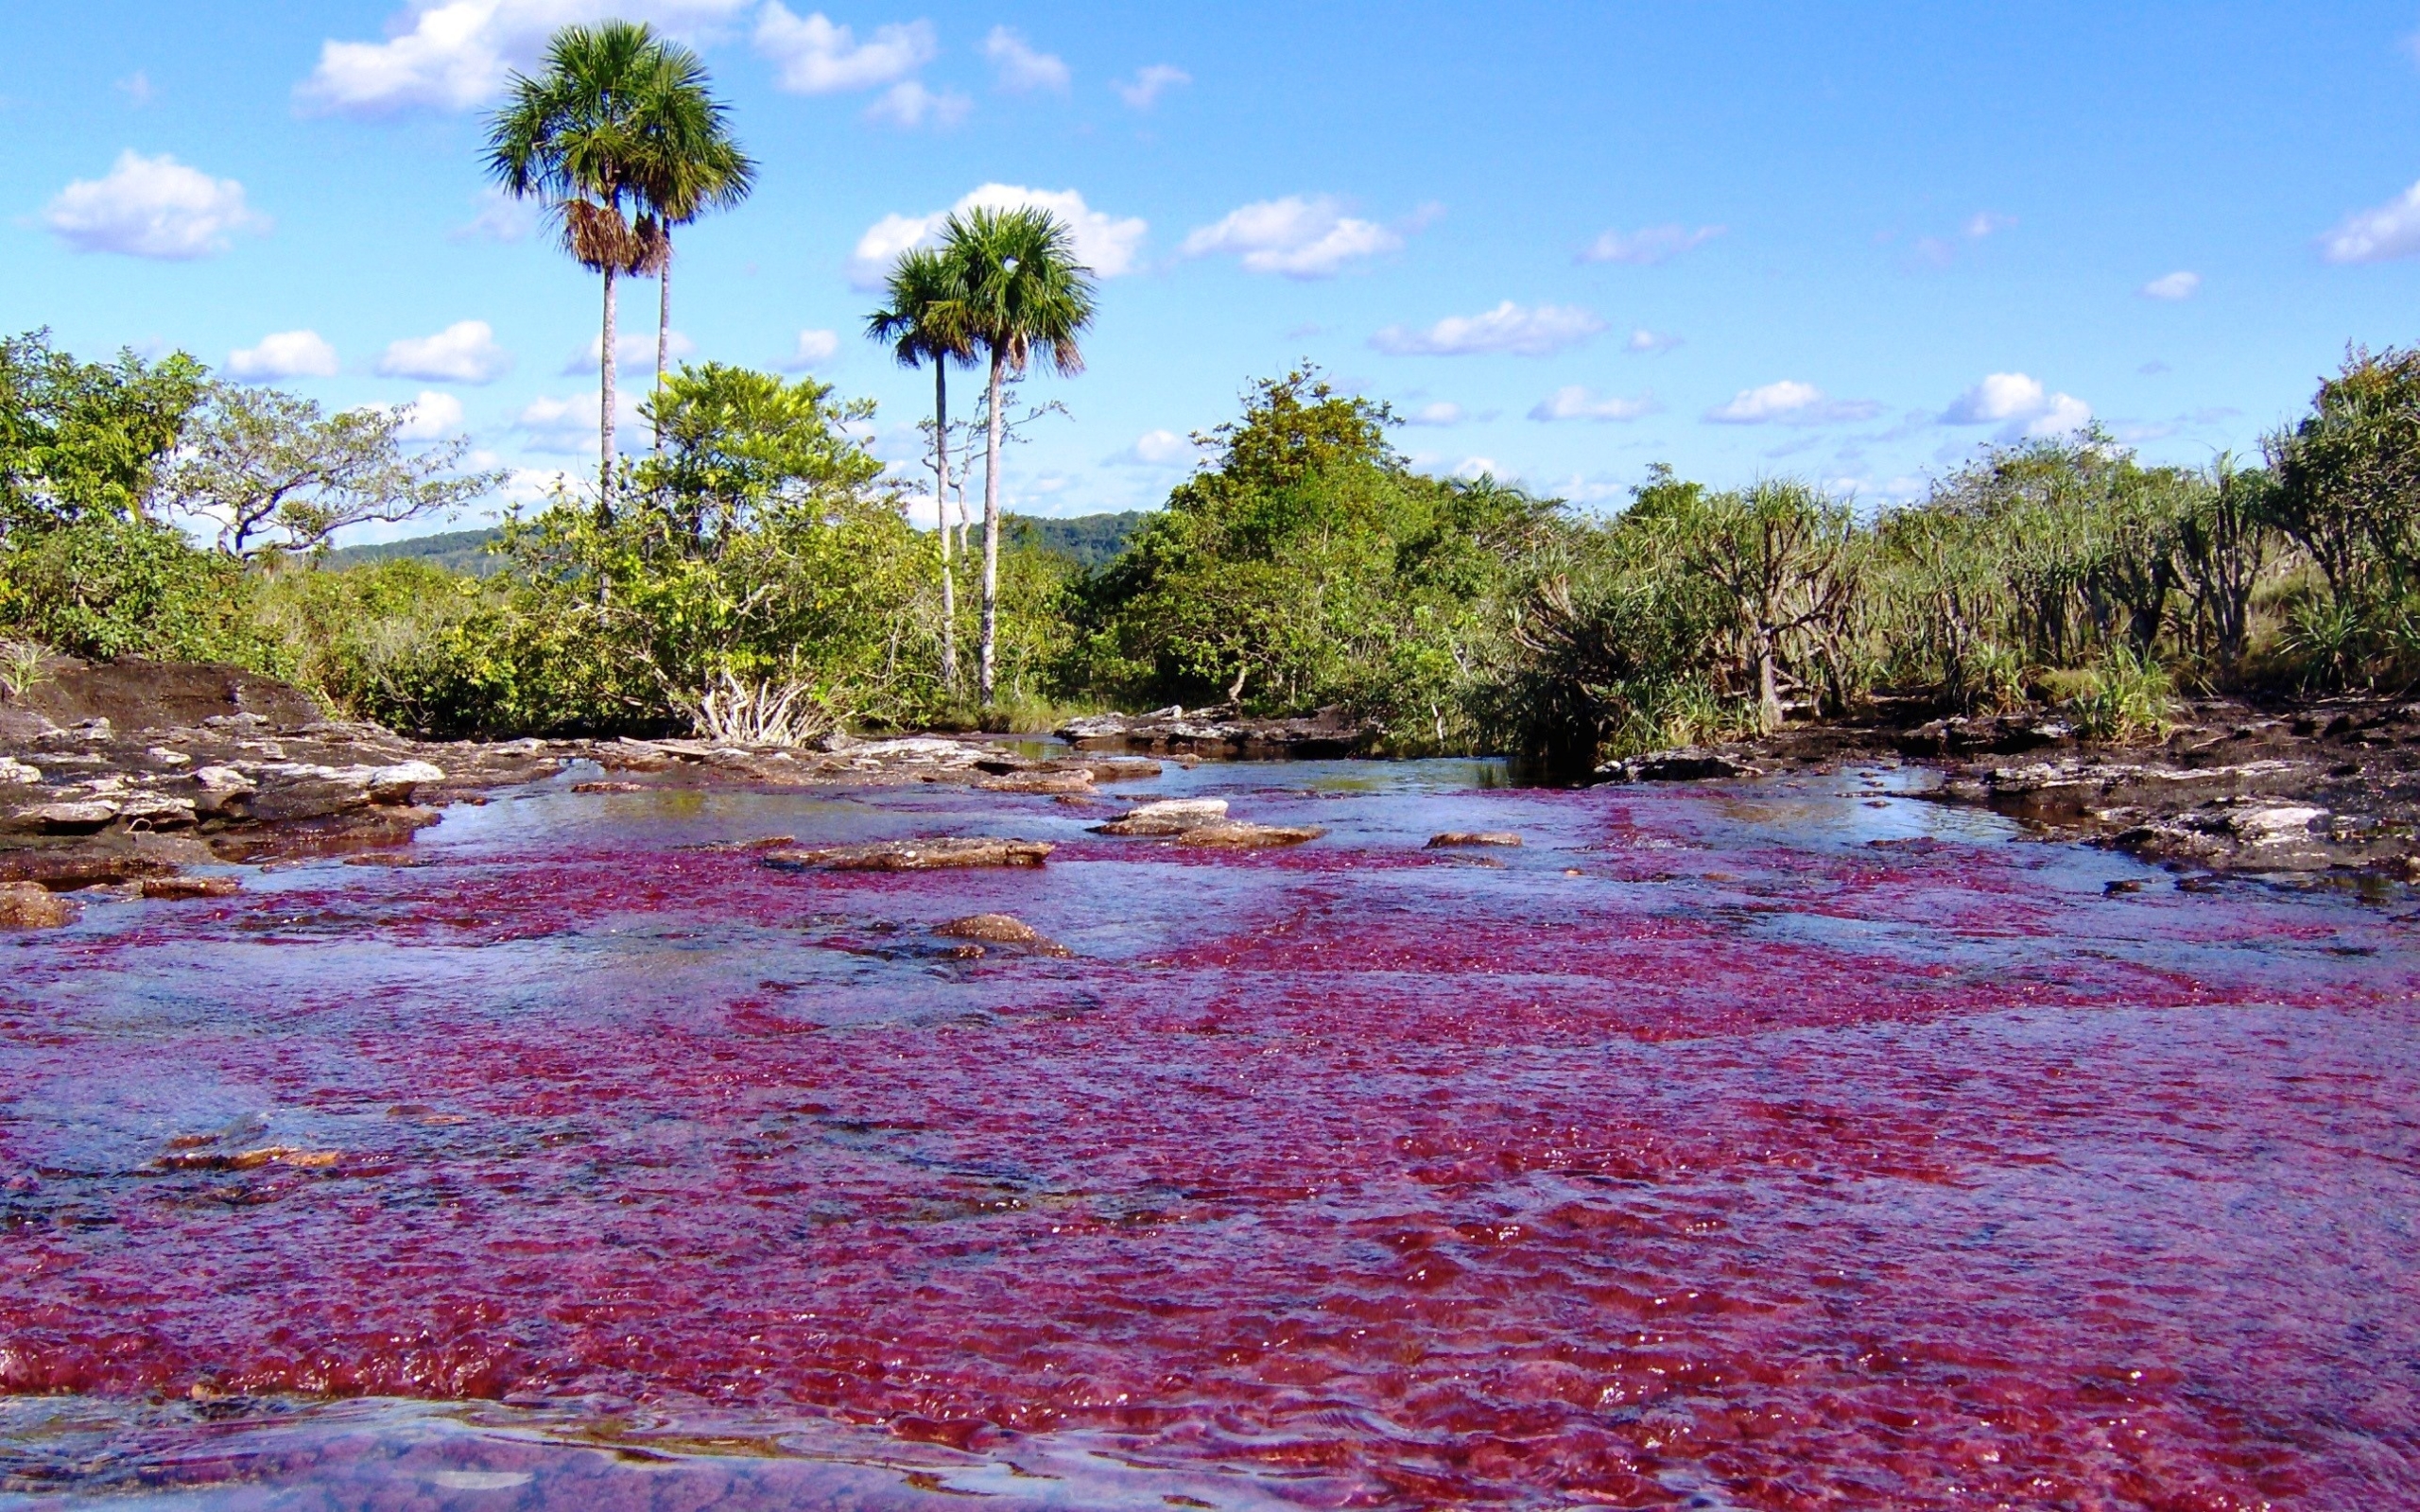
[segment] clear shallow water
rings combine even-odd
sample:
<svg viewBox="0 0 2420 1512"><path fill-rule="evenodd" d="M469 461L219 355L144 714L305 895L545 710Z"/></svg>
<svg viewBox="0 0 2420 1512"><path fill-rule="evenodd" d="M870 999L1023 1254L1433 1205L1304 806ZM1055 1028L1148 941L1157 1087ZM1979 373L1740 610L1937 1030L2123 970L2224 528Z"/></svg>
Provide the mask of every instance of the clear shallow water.
<svg viewBox="0 0 2420 1512"><path fill-rule="evenodd" d="M569 780L447 816L410 869L317 863L253 876L227 902L95 906L73 931L0 940L0 1475L26 1503L135 1496L181 1506L896 1506L982 1492L1006 1505L2372 1507L2420 1503L2416 927L2390 909L2243 886L2186 895L2160 873L1893 793L1887 774L1713 789L1513 790L1471 763L1173 768L1150 793L1226 795L1239 816L1332 829L1299 850L1220 855L1085 833L1107 811L933 787L834 795L569 794ZM796 875L691 846L779 833L830 839L1011 833L1063 843L1038 873ZM973 911L1014 912L1077 954L952 960L930 926ZM164 1171L175 1140L224 1131L221 1145L334 1152L327 1166ZM1516 829L1521 850L1424 852L1443 829Z"/></svg>

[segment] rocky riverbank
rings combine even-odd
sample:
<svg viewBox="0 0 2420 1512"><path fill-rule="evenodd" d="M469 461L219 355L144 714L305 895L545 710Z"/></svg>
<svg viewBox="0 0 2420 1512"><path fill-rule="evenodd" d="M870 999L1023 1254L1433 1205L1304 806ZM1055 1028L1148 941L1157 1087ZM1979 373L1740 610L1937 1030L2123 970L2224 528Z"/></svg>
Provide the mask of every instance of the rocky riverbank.
<svg viewBox="0 0 2420 1512"><path fill-rule="evenodd" d="M1601 782L1692 781L1822 769L1858 763L1919 764L1938 775L1927 795L1941 801L1989 807L2048 832L2116 849L2179 870L2420 879L2420 702L2344 697L2270 707L2228 698L2186 703L2164 739L2131 746L2084 741L2064 718L2045 713L1965 719L1894 719L1799 726L1761 739L1651 753L1599 769Z"/></svg>

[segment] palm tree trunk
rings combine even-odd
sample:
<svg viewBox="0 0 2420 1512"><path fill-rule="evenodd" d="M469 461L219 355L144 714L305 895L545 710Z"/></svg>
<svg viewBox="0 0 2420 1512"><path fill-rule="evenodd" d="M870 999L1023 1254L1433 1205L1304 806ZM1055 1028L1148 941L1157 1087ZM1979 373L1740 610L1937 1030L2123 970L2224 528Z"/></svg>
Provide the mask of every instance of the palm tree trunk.
<svg viewBox="0 0 2420 1512"><path fill-rule="evenodd" d="M601 516L610 520L613 507L613 481L615 449L614 426L615 390L616 296L615 268L609 263L603 272L603 306L600 370L600 480L599 507Z"/></svg>
<svg viewBox="0 0 2420 1512"><path fill-rule="evenodd" d="M670 301L669 286L672 259L671 231L668 222L662 227L663 245L661 250L662 262L659 271L660 291L655 395L657 417L653 423L653 448L660 455L662 450L661 409L668 362L668 346Z"/></svg>
<svg viewBox="0 0 2420 1512"><path fill-rule="evenodd" d="M936 419L934 465L936 473L936 525L941 553L943 610L942 676L945 690L954 696L958 686L958 666L955 635L955 588L951 531L948 514L948 483L945 357L936 355Z"/></svg>
<svg viewBox="0 0 2420 1512"><path fill-rule="evenodd" d="M997 567L1000 528L997 474L1001 431L1000 404L1007 348L998 346L993 350L987 395L986 475L984 493L984 530L978 689L981 706L988 708L993 704L995 691Z"/></svg>

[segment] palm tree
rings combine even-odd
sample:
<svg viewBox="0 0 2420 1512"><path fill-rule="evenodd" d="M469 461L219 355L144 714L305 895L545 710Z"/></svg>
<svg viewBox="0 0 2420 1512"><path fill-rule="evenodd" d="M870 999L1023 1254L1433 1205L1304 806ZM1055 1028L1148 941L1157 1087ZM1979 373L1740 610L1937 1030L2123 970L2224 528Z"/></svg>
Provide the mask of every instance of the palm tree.
<svg viewBox="0 0 2420 1512"><path fill-rule="evenodd" d="M972 364L976 346L967 327L966 293L955 261L930 249L913 249L902 254L886 279L887 304L868 317L868 338L891 343L893 355L902 367L916 368L930 360L935 375L934 470L937 525L941 550L943 608L942 676L945 686L955 694L959 679L955 636L955 588L951 532L947 516L950 476L945 371L950 362Z"/></svg>
<svg viewBox="0 0 2420 1512"><path fill-rule="evenodd" d="M731 137L726 107L711 94L704 65L689 48L662 43L657 49L658 77L650 83L654 100L644 118L645 159L634 174L636 194L642 206L635 230L642 247L641 271L655 274L660 284L656 386L660 395L668 367L672 227L692 223L708 211L735 207L748 198L755 181L756 164ZM654 442L661 451L660 428Z"/></svg>
<svg viewBox="0 0 2420 1512"><path fill-rule="evenodd" d="M600 354L600 511L610 514L614 459L616 277L644 266L649 249L631 224L627 211L643 203L642 176L650 159L650 127L666 107L663 45L646 26L612 20L594 26L567 26L551 38L542 72L534 78L516 72L510 77L508 101L490 118L488 164L492 176L512 196L541 198L560 227L564 248L580 265L603 275L603 306Z"/></svg>
<svg viewBox="0 0 2420 1512"><path fill-rule="evenodd" d="M1075 260L1071 229L1047 211L1026 207L1005 210L976 208L950 216L943 227L942 254L955 266L967 296L966 334L988 353L984 556L978 687L981 703L989 708L995 694L997 566L1000 531L998 479L1003 384L1011 369L1022 373L1033 360L1063 375L1081 372L1082 359L1077 339L1095 316L1094 284L1089 269Z"/></svg>

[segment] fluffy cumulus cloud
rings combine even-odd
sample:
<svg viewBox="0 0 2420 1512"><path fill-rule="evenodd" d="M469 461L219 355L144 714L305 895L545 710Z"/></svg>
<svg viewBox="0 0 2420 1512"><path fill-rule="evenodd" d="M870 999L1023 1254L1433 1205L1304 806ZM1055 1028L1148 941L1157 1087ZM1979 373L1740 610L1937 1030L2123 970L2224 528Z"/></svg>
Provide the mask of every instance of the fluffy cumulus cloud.
<svg viewBox="0 0 2420 1512"><path fill-rule="evenodd" d="M2069 434L2083 428L2092 421L2091 406L2071 395L2048 391L2042 382L2020 372L1992 373L1954 401L1941 416L1942 422L1959 425L1998 425L2001 439L2039 438Z"/></svg>
<svg viewBox="0 0 2420 1512"><path fill-rule="evenodd" d="M197 259L226 251L237 231L266 231L268 222L250 210L242 185L233 180L215 179L164 154L147 158L130 149L122 153L102 179L72 181L48 203L42 215L43 225L68 246L81 252L112 252L131 256L175 261Z"/></svg>
<svg viewBox="0 0 2420 1512"><path fill-rule="evenodd" d="M1461 405L1451 402L1438 401L1422 405L1405 415L1405 421L1410 425L1443 427L1461 423L1467 416Z"/></svg>
<svg viewBox="0 0 2420 1512"><path fill-rule="evenodd" d="M495 340L492 327L483 320L463 320L429 336L398 339L389 346L376 362L374 370L382 376L477 385L492 382L510 369L512 358Z"/></svg>
<svg viewBox="0 0 2420 1512"><path fill-rule="evenodd" d="M2362 264L2404 258L2420 252L2420 182L2387 203L2350 215L2319 239L2323 257L2331 264Z"/></svg>
<svg viewBox="0 0 2420 1512"><path fill-rule="evenodd" d="M334 377L341 370L338 356L333 346L316 333L306 329L268 335L256 346L233 350L226 364L227 374L238 380L250 382L271 382L302 377Z"/></svg>
<svg viewBox="0 0 2420 1512"><path fill-rule="evenodd" d="M404 440L436 441L449 438L460 433L465 421L465 410L458 398L441 391L425 390L409 404L395 407L402 419L395 434Z"/></svg>
<svg viewBox="0 0 2420 1512"><path fill-rule="evenodd" d="M1732 400L1706 412L1707 421L1729 424L1819 424L1863 421L1880 413L1881 406L1875 402L1834 400L1814 385L1791 380L1784 380L1737 392Z"/></svg>
<svg viewBox="0 0 2420 1512"><path fill-rule="evenodd" d="M510 195L499 187L490 186L477 197L478 210L470 220L451 230L449 239L459 242L478 240L510 243L525 239L539 228L540 211L537 201Z"/></svg>
<svg viewBox="0 0 2420 1512"><path fill-rule="evenodd" d="M1115 81L1112 88L1129 108L1138 111L1147 111L1152 108L1163 94L1172 88L1191 84L1191 76L1183 69L1167 64L1153 64L1141 67L1131 79Z"/></svg>
<svg viewBox="0 0 2420 1512"><path fill-rule="evenodd" d="M2156 300L2172 301L2189 299L2197 292L2203 281L2197 272L2179 270L2152 280L2138 291L2145 297Z"/></svg>
<svg viewBox="0 0 2420 1512"><path fill-rule="evenodd" d="M1529 410L1529 419L1547 422L1580 420L1599 421L1629 421L1658 411L1660 407L1651 397L1598 396L1582 386L1564 386Z"/></svg>
<svg viewBox="0 0 2420 1512"><path fill-rule="evenodd" d="M1634 353L1654 355L1668 352L1683 344L1683 337L1668 333L1657 333L1642 327L1634 329L1625 342L1625 351Z"/></svg>
<svg viewBox="0 0 2420 1512"><path fill-rule="evenodd" d="M298 103L311 112L383 115L412 109L465 110L499 94L510 70L534 66L552 32L563 25L618 17L648 23L677 36L694 39L744 13L753 0L413 0L389 20L383 42L326 40L316 69L296 90Z"/></svg>
<svg viewBox="0 0 2420 1512"><path fill-rule="evenodd" d="M1000 87L1019 93L1042 90L1065 92L1072 80L1068 65L1057 56L1035 49L1019 34L1006 26L995 26L986 38L981 50L993 66Z"/></svg>
<svg viewBox="0 0 2420 1512"><path fill-rule="evenodd" d="M1579 253L1580 262L1616 263L1642 266L1655 266L1694 249L1723 233L1725 228L1718 225L1688 228L1676 223L1647 227L1632 233L1607 229Z"/></svg>
<svg viewBox="0 0 2420 1512"><path fill-rule="evenodd" d="M1050 212L1070 227L1078 258L1102 279L1132 273L1149 225L1141 218L1115 216L1090 208L1077 190L1047 191L994 182L985 184L962 197L947 210L918 215L890 214L868 229L854 249L848 268L853 284L861 289L876 288L897 256L914 247L935 243L948 215L977 208L1005 209L1034 206Z"/></svg>
<svg viewBox="0 0 2420 1512"><path fill-rule="evenodd" d="M787 370L798 371L819 368L830 363L838 353L840 343L838 334L829 330L809 328L799 331L793 353L784 365Z"/></svg>
<svg viewBox="0 0 2420 1512"><path fill-rule="evenodd" d="M1184 257L1233 254L1247 271L1306 279L1332 277L1350 263L1399 249L1404 245L1400 233L1374 222L1346 215L1332 197L1289 197L1242 206L1213 225L1193 230L1179 249Z"/></svg>
<svg viewBox="0 0 2420 1512"><path fill-rule="evenodd" d="M651 325L645 330L618 332L614 345L617 371L652 371L658 353L658 335ZM599 371L603 343L601 333L590 338L587 348L567 361L562 371L567 376ZM668 360L676 363L695 353L697 346L684 334L675 329L666 334L666 352Z"/></svg>
<svg viewBox="0 0 2420 1512"><path fill-rule="evenodd" d="M1499 353L1544 356L1567 349L1605 330L1604 320L1583 307L1547 305L1524 307L1509 300L1478 316L1445 318L1422 330L1391 325L1371 337L1371 345L1380 352L1400 355L1463 355Z"/></svg>
<svg viewBox="0 0 2420 1512"><path fill-rule="evenodd" d="M1165 429L1155 429L1139 436L1133 443L1109 458L1111 465L1166 469L1191 467L1200 457L1200 450L1190 438Z"/></svg>
<svg viewBox="0 0 2420 1512"><path fill-rule="evenodd" d="M908 129L930 123L937 128L949 128L963 120L972 110L973 100L959 92L944 89L937 92L926 87L920 79L906 79L888 88L865 112L866 118Z"/></svg>
<svg viewBox="0 0 2420 1512"><path fill-rule="evenodd" d="M801 19L778 0L768 0L752 36L757 50L775 63L779 86L793 93L815 94L869 90L902 80L937 56L938 45L932 26L924 21L879 26L861 43L850 26L836 24L819 11Z"/></svg>
<svg viewBox="0 0 2420 1512"><path fill-rule="evenodd" d="M524 407L515 422L532 451L593 457L596 455L601 406L598 393L591 389L567 399L542 395ZM616 451L646 443L646 426L639 410L643 393L626 387L616 395Z"/></svg>

